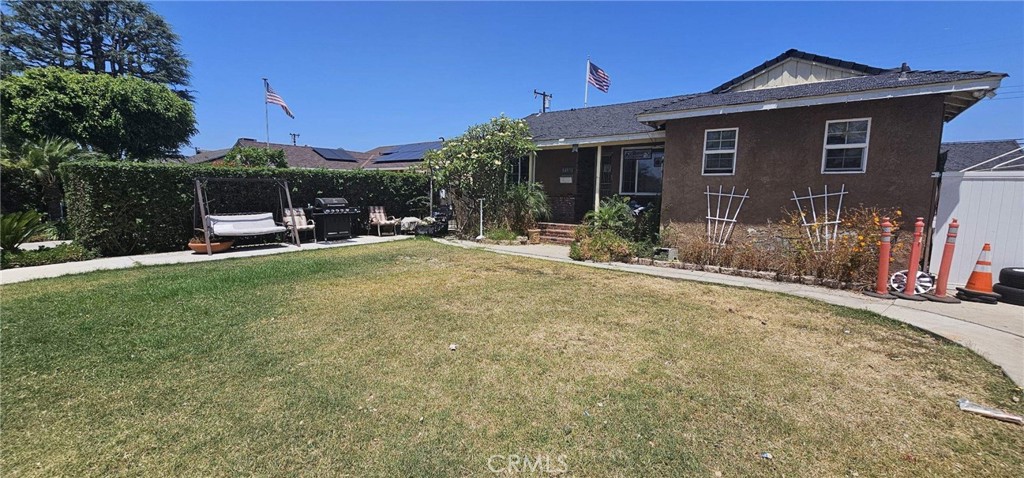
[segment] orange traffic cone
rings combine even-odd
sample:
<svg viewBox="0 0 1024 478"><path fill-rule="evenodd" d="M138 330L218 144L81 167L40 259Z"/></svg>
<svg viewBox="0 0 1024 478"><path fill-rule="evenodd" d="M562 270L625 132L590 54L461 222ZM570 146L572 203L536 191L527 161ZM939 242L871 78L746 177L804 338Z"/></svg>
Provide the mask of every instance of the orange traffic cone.
<svg viewBox="0 0 1024 478"><path fill-rule="evenodd" d="M975 267L969 278L965 287L956 287L959 292L958 297L962 295L966 297L959 297L961 298L974 299L993 303L995 299L1001 298L1001 295L993 292L992 282L991 244L985 243Z"/></svg>

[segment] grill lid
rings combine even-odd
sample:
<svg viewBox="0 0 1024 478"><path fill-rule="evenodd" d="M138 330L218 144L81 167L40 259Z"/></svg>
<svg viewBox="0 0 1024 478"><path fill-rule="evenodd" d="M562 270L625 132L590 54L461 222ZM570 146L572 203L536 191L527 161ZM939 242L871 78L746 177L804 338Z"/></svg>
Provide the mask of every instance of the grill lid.
<svg viewBox="0 0 1024 478"><path fill-rule="evenodd" d="M315 198L315 206L319 208L336 207L344 207L348 205L348 201L344 198Z"/></svg>

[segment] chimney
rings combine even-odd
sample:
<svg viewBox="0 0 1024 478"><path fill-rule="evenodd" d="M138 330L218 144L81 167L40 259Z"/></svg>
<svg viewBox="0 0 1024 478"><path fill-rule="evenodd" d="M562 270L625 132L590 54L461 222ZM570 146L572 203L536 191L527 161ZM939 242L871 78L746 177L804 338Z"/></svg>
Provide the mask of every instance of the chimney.
<svg viewBox="0 0 1024 478"><path fill-rule="evenodd" d="M901 72L907 72L911 71L911 70L907 62L903 62L900 69Z"/></svg>

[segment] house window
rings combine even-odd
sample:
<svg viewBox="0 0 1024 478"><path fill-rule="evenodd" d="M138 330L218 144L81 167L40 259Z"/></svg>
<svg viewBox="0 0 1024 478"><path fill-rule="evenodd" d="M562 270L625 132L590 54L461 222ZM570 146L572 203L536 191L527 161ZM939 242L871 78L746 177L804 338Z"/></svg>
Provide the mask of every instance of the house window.
<svg viewBox="0 0 1024 478"><path fill-rule="evenodd" d="M826 127L823 156L822 173L834 173L865 172L866 166L870 127L870 118L860 119L827 121Z"/></svg>
<svg viewBox="0 0 1024 478"><path fill-rule="evenodd" d="M530 160L529 156L525 156L514 162L513 162L509 176L509 181L516 184L529 182L529 166Z"/></svg>
<svg viewBox="0 0 1024 478"><path fill-rule="evenodd" d="M731 175L735 173L735 165L738 135L738 128L706 130L705 135L702 175Z"/></svg>
<svg viewBox="0 0 1024 478"><path fill-rule="evenodd" d="M623 148L621 164L622 176L620 187L620 194L649 195L661 194L664 159L664 148L642 147L644 148Z"/></svg>

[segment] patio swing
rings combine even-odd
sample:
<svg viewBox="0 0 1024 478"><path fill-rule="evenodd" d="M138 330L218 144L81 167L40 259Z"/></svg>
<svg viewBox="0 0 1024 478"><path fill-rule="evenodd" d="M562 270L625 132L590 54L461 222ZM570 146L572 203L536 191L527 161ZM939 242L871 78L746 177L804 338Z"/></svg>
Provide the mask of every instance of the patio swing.
<svg viewBox="0 0 1024 478"><path fill-rule="evenodd" d="M301 247L294 210L287 181L277 178L217 178L201 177L195 179L196 199L200 216L207 254L212 256L211 236L226 237L247 237L290 232L296 246ZM278 191L279 208L282 219L284 221L286 212L292 215L291 220L282 222L287 226L275 223L273 212L221 214L209 214L209 203L206 185L210 182L239 183L273 183Z"/></svg>

